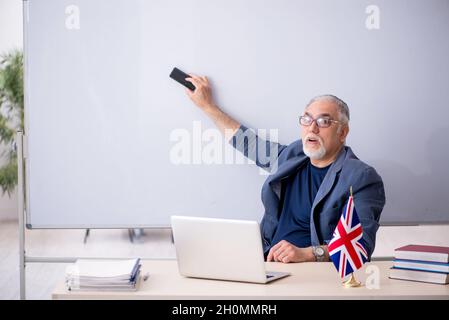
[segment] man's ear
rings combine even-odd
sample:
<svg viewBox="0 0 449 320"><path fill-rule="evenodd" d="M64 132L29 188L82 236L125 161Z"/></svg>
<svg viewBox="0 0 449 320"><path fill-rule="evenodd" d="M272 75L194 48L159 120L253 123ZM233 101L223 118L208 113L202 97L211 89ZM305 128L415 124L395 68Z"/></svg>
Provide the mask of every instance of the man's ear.
<svg viewBox="0 0 449 320"><path fill-rule="evenodd" d="M340 134L340 141L343 142L345 141L347 136L349 132L349 127L346 123L341 129Z"/></svg>

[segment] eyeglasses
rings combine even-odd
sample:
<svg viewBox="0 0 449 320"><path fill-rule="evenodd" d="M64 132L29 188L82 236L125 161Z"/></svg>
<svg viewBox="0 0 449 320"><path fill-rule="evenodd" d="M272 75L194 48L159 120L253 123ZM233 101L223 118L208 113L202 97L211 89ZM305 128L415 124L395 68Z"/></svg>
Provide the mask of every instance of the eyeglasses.
<svg viewBox="0 0 449 320"><path fill-rule="evenodd" d="M320 128L326 128L330 127L332 123L340 123L340 121L338 121L334 120L329 117L325 116L314 119L311 117L307 115L303 116L299 116L299 123L304 126L310 126L315 121L317 126Z"/></svg>

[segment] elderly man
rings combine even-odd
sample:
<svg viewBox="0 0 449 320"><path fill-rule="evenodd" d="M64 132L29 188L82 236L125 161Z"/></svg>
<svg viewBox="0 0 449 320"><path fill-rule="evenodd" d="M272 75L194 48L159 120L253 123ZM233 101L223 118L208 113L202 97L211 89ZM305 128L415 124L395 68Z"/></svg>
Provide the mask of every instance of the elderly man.
<svg viewBox="0 0 449 320"><path fill-rule="evenodd" d="M375 247L375 238L379 225L380 215L385 203L384 185L381 178L374 169L358 159L349 146L345 146L345 140L349 131L349 110L345 102L333 95L322 95L312 99L298 120L301 126L301 138L287 146L265 141L258 137L254 131L250 130L233 119L216 106L213 100L208 78L193 75L187 79L197 87L194 91L186 90L191 100L207 114L225 135L226 139L238 150L272 173L262 186L262 199L265 209L265 213L261 223L261 228L264 251L267 261L284 262L329 261L328 246L352 187L354 199L363 231L363 240L370 259ZM259 146L268 146L268 159L262 159L267 153L255 151ZM274 159L276 163L276 170L272 170Z"/></svg>

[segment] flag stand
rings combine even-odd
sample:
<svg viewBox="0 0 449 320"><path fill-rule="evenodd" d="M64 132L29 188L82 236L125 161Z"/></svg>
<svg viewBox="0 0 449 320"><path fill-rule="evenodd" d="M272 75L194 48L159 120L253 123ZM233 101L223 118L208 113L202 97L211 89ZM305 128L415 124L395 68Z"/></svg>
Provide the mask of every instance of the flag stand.
<svg viewBox="0 0 449 320"><path fill-rule="evenodd" d="M354 275L354 273L351 273L351 277L347 281L343 282L343 286L346 288L351 288L358 287L362 286L361 282L357 281Z"/></svg>

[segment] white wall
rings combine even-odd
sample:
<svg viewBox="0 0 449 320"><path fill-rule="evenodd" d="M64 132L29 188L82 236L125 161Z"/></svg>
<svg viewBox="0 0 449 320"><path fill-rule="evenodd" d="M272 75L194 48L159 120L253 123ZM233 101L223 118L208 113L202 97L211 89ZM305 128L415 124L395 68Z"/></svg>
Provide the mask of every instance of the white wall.
<svg viewBox="0 0 449 320"><path fill-rule="evenodd" d="M412 243L440 245L449 246L449 224L442 226L424 226L402 227L381 227L377 236L377 244L374 256L393 256L393 248ZM0 53L15 47L22 48L22 38L23 34L22 21L22 0L0 0ZM7 196L0 197L0 220L16 218L17 207L15 195L10 198Z"/></svg>
<svg viewBox="0 0 449 320"><path fill-rule="evenodd" d="M13 48L17 48L21 49L23 47L22 40L23 36L22 15L22 0L0 0L0 52L1 54ZM0 220L16 219L17 215L17 198L15 193L10 196L9 198L7 194L3 195L0 194Z"/></svg>
<svg viewBox="0 0 449 320"><path fill-rule="evenodd" d="M389 226L381 227L378 232L376 238L376 248L373 254L373 257L389 257L394 256L394 249L405 245L412 244L432 245L443 246L449 246L449 225L427 225L425 226Z"/></svg>
<svg viewBox="0 0 449 320"><path fill-rule="evenodd" d="M22 0L0 0L0 52L4 52L4 51L14 47L22 48L22 38L23 34L22 17Z"/></svg>

